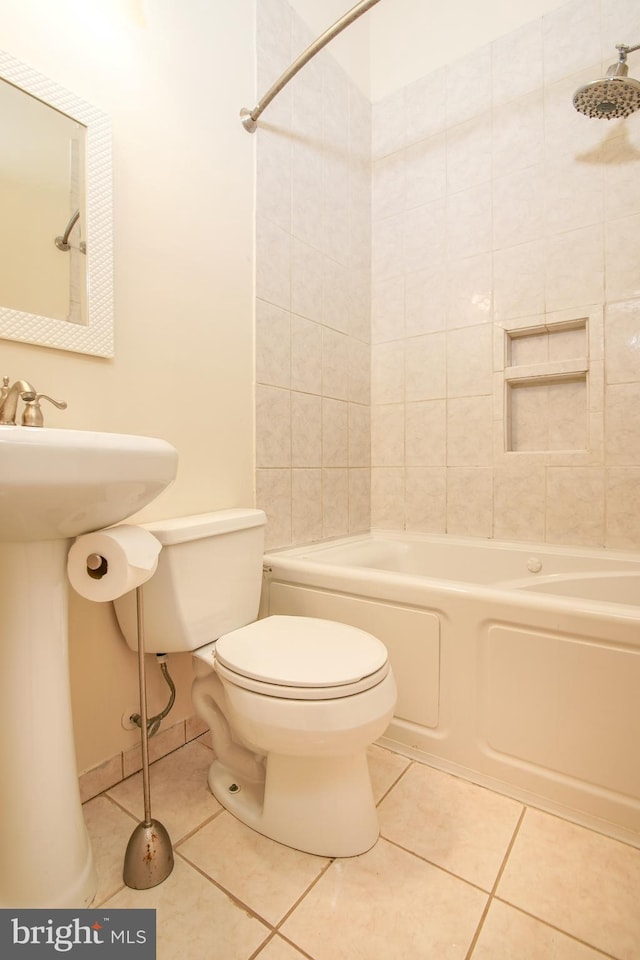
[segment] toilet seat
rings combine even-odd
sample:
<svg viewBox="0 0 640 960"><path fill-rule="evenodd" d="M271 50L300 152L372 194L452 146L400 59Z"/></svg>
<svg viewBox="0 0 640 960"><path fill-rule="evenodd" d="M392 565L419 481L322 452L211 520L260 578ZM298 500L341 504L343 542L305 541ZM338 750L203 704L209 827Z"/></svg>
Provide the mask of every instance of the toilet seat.
<svg viewBox="0 0 640 960"><path fill-rule="evenodd" d="M347 697L371 688L381 682L389 671L387 649L377 638L355 627L318 618L287 616L270 616L224 635L217 640L214 651L215 667L220 676L240 687L268 696L304 700L321 700Z"/></svg>

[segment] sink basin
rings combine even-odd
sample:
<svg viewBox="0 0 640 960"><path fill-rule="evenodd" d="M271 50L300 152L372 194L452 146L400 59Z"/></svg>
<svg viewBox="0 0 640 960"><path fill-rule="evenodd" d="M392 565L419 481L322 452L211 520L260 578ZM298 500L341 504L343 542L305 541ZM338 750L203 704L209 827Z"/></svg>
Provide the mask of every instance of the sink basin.
<svg viewBox="0 0 640 960"><path fill-rule="evenodd" d="M175 478L178 452L165 441L144 437L85 431L0 425L0 696L0 866L0 908L87 908L96 893L97 877L80 801L75 755L69 679L67 554L72 537L122 521L154 499ZM99 672L86 683L100 683Z"/></svg>
<svg viewBox="0 0 640 960"><path fill-rule="evenodd" d="M71 538L124 520L153 500L175 477L177 466L177 452L171 445L160 439L122 434L63 429L0 425L0 542L21 542Z"/></svg>

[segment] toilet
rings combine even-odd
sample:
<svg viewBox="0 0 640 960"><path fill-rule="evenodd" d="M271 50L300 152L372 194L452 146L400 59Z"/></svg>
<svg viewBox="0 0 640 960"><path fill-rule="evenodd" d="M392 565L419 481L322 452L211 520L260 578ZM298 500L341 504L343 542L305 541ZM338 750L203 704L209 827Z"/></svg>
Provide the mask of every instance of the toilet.
<svg viewBox="0 0 640 960"><path fill-rule="evenodd" d="M192 651L194 662L193 702L196 713L209 726L216 757L207 775L210 789L221 805L258 833L298 850L327 857L348 857L362 854L376 842L379 828L366 757L366 748L384 732L392 716L398 694L385 646L371 634L346 624L311 617L270 616L257 620L262 578L265 513L254 509L234 509L143 524L162 544L157 571L141 589L144 615L144 643L146 652L164 653ZM133 591L113 603L127 645L137 650L136 598Z"/></svg>

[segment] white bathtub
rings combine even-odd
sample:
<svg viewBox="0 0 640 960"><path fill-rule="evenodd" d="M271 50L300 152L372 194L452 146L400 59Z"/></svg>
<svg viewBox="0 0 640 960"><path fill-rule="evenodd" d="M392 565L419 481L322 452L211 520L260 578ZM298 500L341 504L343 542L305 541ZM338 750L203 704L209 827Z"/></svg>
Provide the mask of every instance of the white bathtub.
<svg viewBox="0 0 640 960"><path fill-rule="evenodd" d="M640 846L640 554L427 535L379 532L266 554L263 612L317 616L348 622L374 633L386 643L400 691L396 715L382 742L399 751Z"/></svg>

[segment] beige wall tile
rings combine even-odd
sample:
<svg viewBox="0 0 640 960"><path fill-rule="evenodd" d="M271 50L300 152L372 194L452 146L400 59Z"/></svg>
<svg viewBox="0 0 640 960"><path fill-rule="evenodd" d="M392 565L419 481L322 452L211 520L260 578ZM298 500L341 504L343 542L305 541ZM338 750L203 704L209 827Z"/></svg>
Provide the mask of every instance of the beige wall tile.
<svg viewBox="0 0 640 960"><path fill-rule="evenodd" d="M406 381L406 398L407 402L440 398L446 396L446 368L445 363L446 337L444 333L436 333L412 338L406 341L406 357L405 361Z"/></svg>
<svg viewBox="0 0 640 960"><path fill-rule="evenodd" d="M547 467L546 539L554 543L577 544L589 546L600 546L604 544L604 471L599 467Z"/></svg>
<svg viewBox="0 0 640 960"><path fill-rule="evenodd" d="M323 520L322 533L323 537L333 537L347 535L349 528L349 472L347 468L323 469L322 474L322 516Z"/></svg>
<svg viewBox="0 0 640 960"><path fill-rule="evenodd" d="M321 539L323 534L322 517L322 471L318 469L293 469L292 474L292 494L291 517L292 543L306 543Z"/></svg>
<svg viewBox="0 0 640 960"><path fill-rule="evenodd" d="M452 398L447 401L447 465L452 466L491 466L493 461L492 448L493 416L493 396L485 397Z"/></svg>
<svg viewBox="0 0 640 960"><path fill-rule="evenodd" d="M291 379L291 320L288 312L262 300L257 300L256 307L256 379L258 383L289 388Z"/></svg>
<svg viewBox="0 0 640 960"><path fill-rule="evenodd" d="M419 466L442 465L446 463L446 445L447 435L446 412L446 401L442 399L406 403L405 409L406 413L406 462L408 466Z"/></svg>
<svg viewBox="0 0 640 960"><path fill-rule="evenodd" d="M485 537L491 537L493 526L493 474L491 468L483 467L448 467L447 472L447 533Z"/></svg>
<svg viewBox="0 0 640 960"><path fill-rule="evenodd" d="M633 175L640 119L632 117L602 141L602 128L569 109L574 89L601 73L600 53L633 18L623 0L599 14L598 0L575 0L438 71L425 75L371 107L329 58L317 62L297 94L280 108L292 137L267 138L258 154L258 191L265 191L281 159L284 179L258 209L258 290L268 302L257 305L257 379L267 387L296 391L291 406L291 457L287 457L288 424L285 398L259 394L257 417L258 468L318 470L319 460L334 480L322 486L325 511L336 493L337 518L321 517L324 531L359 527L370 506L362 472L372 462L370 511L376 525L443 529L440 487L431 499L422 492L420 470L449 466L447 529L460 533L595 544L604 539L604 468L633 468L640 463L639 396L640 373L635 342L640 286L636 241L640 232L640 192ZM574 382L511 390L512 399L537 401L504 408L505 326L518 330L579 315L588 317L588 346L583 328L512 340L508 366L588 359L587 390L581 371ZM281 477L262 475L258 485L280 492L273 504L280 538L292 536ZM637 542L609 494L607 540ZM474 467L470 506L457 471ZM309 126L312 113L323 114L324 143ZM505 433L528 460L505 451ZM325 397L324 427L317 422L318 399ZM269 40L264 53L268 61L279 47ZM606 294L606 339L600 317ZM353 485L364 492L350 507ZM358 470L349 480L331 472ZM293 14L293 30L308 35Z"/></svg>
<svg viewBox="0 0 640 960"><path fill-rule="evenodd" d="M492 364L493 360L493 338L492 331L488 325L482 325L447 332L446 357L447 397L455 397L489 395L493 392Z"/></svg>
<svg viewBox="0 0 640 960"><path fill-rule="evenodd" d="M394 529L404 529L405 507L405 483L404 468L396 467L372 467L371 474L371 527Z"/></svg>
<svg viewBox="0 0 640 960"><path fill-rule="evenodd" d="M303 468L320 467L322 463L322 398L311 394L291 392L291 462L293 468Z"/></svg>
<svg viewBox="0 0 640 960"><path fill-rule="evenodd" d="M515 462L496 467L494 471L494 524L493 535L498 539L544 541L545 537L544 521L545 517L545 489L546 473L544 464L531 463L528 457L515 454Z"/></svg>
<svg viewBox="0 0 640 960"><path fill-rule="evenodd" d="M606 389L606 457L608 465L634 465L640 463L640 382L609 384Z"/></svg>
<svg viewBox="0 0 640 960"><path fill-rule="evenodd" d="M640 300L631 300L611 304L607 307L605 323L606 349L606 363L605 367L607 384L640 381Z"/></svg>
<svg viewBox="0 0 640 960"><path fill-rule="evenodd" d="M606 531L605 546L612 548L637 550L640 542L640 467L611 467L607 472L606 495Z"/></svg>
<svg viewBox="0 0 640 960"><path fill-rule="evenodd" d="M371 474L369 468L349 468L348 473L348 481L349 487L348 491L349 503L348 530L349 534L368 531L371 525Z"/></svg>
<svg viewBox="0 0 640 960"><path fill-rule="evenodd" d="M371 424L371 455L372 463L376 466L403 466L405 456L405 404L377 404L372 407Z"/></svg>
<svg viewBox="0 0 640 960"><path fill-rule="evenodd" d="M405 524L407 530L434 533L445 533L447 529L447 494L446 471L445 467L407 467L405 479Z"/></svg>
<svg viewBox="0 0 640 960"><path fill-rule="evenodd" d="M519 317L536 315L544 311L545 299L545 243L542 239L495 251L493 258L493 284L494 316L496 320L508 320Z"/></svg>

